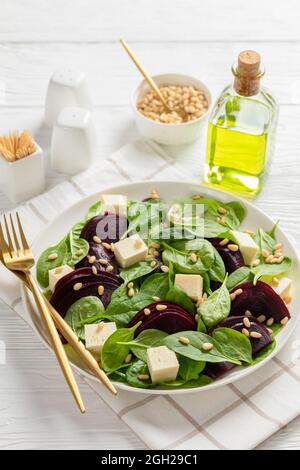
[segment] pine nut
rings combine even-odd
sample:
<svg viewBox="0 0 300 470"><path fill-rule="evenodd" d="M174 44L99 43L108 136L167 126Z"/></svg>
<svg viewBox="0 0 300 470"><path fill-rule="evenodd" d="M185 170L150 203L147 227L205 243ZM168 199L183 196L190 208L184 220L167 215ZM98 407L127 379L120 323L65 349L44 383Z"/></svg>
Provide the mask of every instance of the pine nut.
<svg viewBox="0 0 300 470"><path fill-rule="evenodd" d="M250 235L253 235L254 233L254 231L249 229L246 229L244 232Z"/></svg>
<svg viewBox="0 0 300 470"><path fill-rule="evenodd" d="M264 249L262 249L261 253L264 258L267 258L270 254L268 250Z"/></svg>
<svg viewBox="0 0 300 470"><path fill-rule="evenodd" d="M233 301L236 299L236 295L234 291L233 293L230 294L230 298L232 302Z"/></svg>
<svg viewBox="0 0 300 470"><path fill-rule="evenodd" d="M194 253L193 252L190 256L190 260L192 263L196 263L198 259L197 255Z"/></svg>
<svg viewBox="0 0 300 470"><path fill-rule="evenodd" d="M102 244L104 248L108 249L106 250L111 250L111 245L109 243L103 242Z"/></svg>
<svg viewBox="0 0 300 470"><path fill-rule="evenodd" d="M227 210L226 209L222 207L218 207L218 209L217 209L220 214L227 214Z"/></svg>
<svg viewBox="0 0 300 470"><path fill-rule="evenodd" d="M283 325L285 325L289 320L288 316L285 316L281 321L280 323Z"/></svg>
<svg viewBox="0 0 300 470"><path fill-rule="evenodd" d="M195 321L198 322L200 317L199 314L196 314L195 317Z"/></svg>
<svg viewBox="0 0 300 470"><path fill-rule="evenodd" d="M154 259L152 262L151 260L150 267L152 267L153 268L157 266L157 263Z"/></svg>
<svg viewBox="0 0 300 470"><path fill-rule="evenodd" d="M132 288L131 287L128 291L128 295L129 297L133 297L135 293L134 289Z"/></svg>
<svg viewBox="0 0 300 470"><path fill-rule="evenodd" d="M250 332L250 337L257 339L261 338L262 336L262 334L258 332L252 331L254 332Z"/></svg>
<svg viewBox="0 0 300 470"><path fill-rule="evenodd" d="M89 261L90 264L94 264L96 261L96 257L94 256L90 256L88 261Z"/></svg>
<svg viewBox="0 0 300 470"><path fill-rule="evenodd" d="M246 310L244 314L244 315L248 317L251 316L252 316L252 314L250 310Z"/></svg>
<svg viewBox="0 0 300 470"><path fill-rule="evenodd" d="M272 283L275 285L279 285L280 281L277 277L273 277L272 279Z"/></svg>
<svg viewBox="0 0 300 470"><path fill-rule="evenodd" d="M95 276L97 273L97 268L94 266L92 266L92 271Z"/></svg>
<svg viewBox="0 0 300 470"><path fill-rule="evenodd" d="M57 267L55 270L55 274L59 274L59 273L63 272L63 267Z"/></svg>
<svg viewBox="0 0 300 470"><path fill-rule="evenodd" d="M113 272L114 268L112 265L109 265L108 267L107 265L106 272L111 273L109 272Z"/></svg>
<svg viewBox="0 0 300 470"><path fill-rule="evenodd" d="M146 381L149 380L150 376L147 374L140 374L139 376L138 374L138 379L142 381Z"/></svg>
<svg viewBox="0 0 300 470"><path fill-rule="evenodd" d="M269 255L265 258L265 262L270 264L274 258L274 257L273 255ZM274 261L277 262L277 260Z"/></svg>
<svg viewBox="0 0 300 470"><path fill-rule="evenodd" d="M150 198L153 199L159 199L159 196L156 190L154 189L153 189L150 194Z"/></svg>
<svg viewBox="0 0 300 470"><path fill-rule="evenodd" d="M203 343L201 347L204 351L211 351L209 350L213 349L214 345L212 343L206 342L207 343Z"/></svg>
<svg viewBox="0 0 300 470"><path fill-rule="evenodd" d="M274 257L272 258L274 259L271 259L270 263L273 264L278 263L278 259Z"/></svg>
<svg viewBox="0 0 300 470"><path fill-rule="evenodd" d="M183 344L187 345L191 342L190 341L187 337L183 336L182 336L180 337L179 338L179 342Z"/></svg>
<svg viewBox="0 0 300 470"><path fill-rule="evenodd" d="M133 288L134 287L134 283L133 282L129 282L127 285L127 288Z"/></svg>
<svg viewBox="0 0 300 470"><path fill-rule="evenodd" d="M292 298L292 296L288 294L284 296L283 299L286 304L289 304L291 302Z"/></svg>
<svg viewBox="0 0 300 470"><path fill-rule="evenodd" d="M102 243L101 239L96 235L94 237L93 235L93 240L95 243L100 244Z"/></svg>
<svg viewBox="0 0 300 470"><path fill-rule="evenodd" d="M260 260L259 259L255 259L252 264L253 267L255 267L259 265L260 264Z"/></svg>
<svg viewBox="0 0 300 470"><path fill-rule="evenodd" d="M132 354L130 352L125 358L124 362L127 364L131 362L132 358Z"/></svg>
<svg viewBox="0 0 300 470"><path fill-rule="evenodd" d="M103 295L104 291L104 286L103 285L99 285L98 288L98 293L100 296Z"/></svg>
<svg viewBox="0 0 300 470"><path fill-rule="evenodd" d="M151 242L150 247L155 249L157 249L155 250L160 249L161 246L160 243L156 242Z"/></svg>
<svg viewBox="0 0 300 470"><path fill-rule="evenodd" d="M234 292L235 294L235 296L241 295L243 293L243 289L240 288L238 289Z"/></svg>
<svg viewBox="0 0 300 470"><path fill-rule="evenodd" d="M142 246L143 243L142 240L138 239L137 238L134 242L134 246L137 250L138 249Z"/></svg>
<svg viewBox="0 0 300 470"><path fill-rule="evenodd" d="M267 328L267 330L270 336L271 335L273 334L273 330L269 328Z"/></svg>
<svg viewBox="0 0 300 470"><path fill-rule="evenodd" d="M244 329L243 327L242 332L245 336L249 337L249 332L245 327Z"/></svg>
<svg viewBox="0 0 300 470"><path fill-rule="evenodd" d="M78 249L75 254L76 256L80 256L84 254L82 253L84 253L82 249Z"/></svg>
<svg viewBox="0 0 300 470"><path fill-rule="evenodd" d="M278 264L282 263L283 259L284 261L284 256L280 256L282 257L277 258L277 262Z"/></svg>
<svg viewBox="0 0 300 470"><path fill-rule="evenodd" d="M144 310L143 310L145 315L147 316L151 314L151 310L148 308L144 308Z"/></svg>
<svg viewBox="0 0 300 470"><path fill-rule="evenodd" d="M221 246L224 246L228 244L229 243L229 239L227 238L224 239L219 242L220 247Z"/></svg>
<svg viewBox="0 0 300 470"><path fill-rule="evenodd" d="M274 257L276 258L280 258L282 255L282 251L280 250L274 252Z"/></svg>
<svg viewBox="0 0 300 470"><path fill-rule="evenodd" d="M280 250L282 250L283 246L283 244L281 243L277 243L274 247L274 249L275 251Z"/></svg>
<svg viewBox="0 0 300 470"><path fill-rule="evenodd" d="M208 297L206 292L205 292L202 297L203 303L206 299L207 300Z"/></svg>
<svg viewBox="0 0 300 470"><path fill-rule="evenodd" d="M227 246L229 249L230 250L234 252L237 252L239 250L239 246L236 244L228 244Z"/></svg>
<svg viewBox="0 0 300 470"><path fill-rule="evenodd" d="M160 268L162 272L167 273L169 272L169 267L165 265L162 265Z"/></svg>
<svg viewBox="0 0 300 470"><path fill-rule="evenodd" d="M58 254L56 253L52 253L48 255L48 260L56 260L58 258Z"/></svg>
<svg viewBox="0 0 300 470"><path fill-rule="evenodd" d="M274 322L274 318L272 317L270 317L266 322L267 326L272 326Z"/></svg>
<svg viewBox="0 0 300 470"><path fill-rule="evenodd" d="M101 258L97 261L102 265L107 266L109 264L108 260L104 259L105 258Z"/></svg>
<svg viewBox="0 0 300 470"><path fill-rule="evenodd" d="M80 282L76 283L73 285L73 290L76 291L80 290L83 286L84 285Z"/></svg>
<svg viewBox="0 0 300 470"><path fill-rule="evenodd" d="M152 297L154 301L160 301L161 300L160 297L156 296L154 296Z"/></svg>
<svg viewBox="0 0 300 470"><path fill-rule="evenodd" d="M257 317L257 321L260 323L264 323L266 321L266 317L265 315L261 315Z"/></svg>
<svg viewBox="0 0 300 470"><path fill-rule="evenodd" d="M111 250L113 253L115 249L114 243L112 243L110 244Z"/></svg>
<svg viewBox="0 0 300 470"><path fill-rule="evenodd" d="M156 306L156 310L159 311L163 311L167 309L167 305L159 304L157 305Z"/></svg>
<svg viewBox="0 0 300 470"><path fill-rule="evenodd" d="M251 324L249 319L247 318L249 317L244 317L243 320L243 325L244 323L245 327L250 328Z"/></svg>

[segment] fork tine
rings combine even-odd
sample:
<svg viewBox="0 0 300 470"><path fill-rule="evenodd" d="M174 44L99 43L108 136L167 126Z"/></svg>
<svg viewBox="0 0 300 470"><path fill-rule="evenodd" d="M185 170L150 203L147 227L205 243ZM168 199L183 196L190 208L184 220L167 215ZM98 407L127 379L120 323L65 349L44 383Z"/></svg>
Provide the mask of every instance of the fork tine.
<svg viewBox="0 0 300 470"><path fill-rule="evenodd" d="M13 244L11 238L9 229L6 217L4 214L4 219L6 231L8 240L9 252L11 256L12 257L13 257L15 253Z"/></svg>
<svg viewBox="0 0 300 470"><path fill-rule="evenodd" d="M4 235L2 228L1 222L0 224L0 242L1 254L1 258L3 258L3 252L7 252L11 257L11 254L8 246L5 240Z"/></svg>
<svg viewBox="0 0 300 470"><path fill-rule="evenodd" d="M15 229L14 223L13 221L12 214L10 214L10 221L12 230L15 243L15 246L18 253L22 251L21 250L18 239Z"/></svg>
<svg viewBox="0 0 300 470"><path fill-rule="evenodd" d="M22 243L24 251L25 250L29 250L29 246L26 239L22 226L19 214L20 213L16 212L16 216L19 230L20 236Z"/></svg>

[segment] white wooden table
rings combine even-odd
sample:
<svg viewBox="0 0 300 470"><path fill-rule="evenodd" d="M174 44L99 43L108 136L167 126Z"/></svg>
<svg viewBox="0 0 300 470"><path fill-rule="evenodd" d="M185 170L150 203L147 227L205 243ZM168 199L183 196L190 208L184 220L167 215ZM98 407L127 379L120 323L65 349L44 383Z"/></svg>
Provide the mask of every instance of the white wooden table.
<svg viewBox="0 0 300 470"><path fill-rule="evenodd" d="M189 73L205 80L215 96L231 80L230 66L240 50L252 47L261 53L268 71L264 81L276 94L281 107L276 151L271 176L262 194L256 203L273 217L281 219L281 225L294 239L299 249L300 159L300 8L298 0L283 2L279 0L253 0L245 6L238 0L223 1L219 0L99 0L1 0L0 59L0 131L27 128L31 130L42 147L47 151L51 135L43 122L43 107L48 78L57 67L67 64L85 71L89 77L95 104L95 119L99 134L99 158L107 156L137 134L129 105L129 97L140 78L117 41L121 35L127 39L148 69L154 74L166 71ZM31 330L4 304L0 303L0 339L6 343L7 360L5 365L0 365L0 449L62 448L77 449L143 449L143 444L114 414L106 405L102 404L89 387L82 383L80 387L89 411L81 417L71 399L54 359ZM300 418L261 445L260 449L300 449ZM204 158L203 143L192 147L172 149L182 163L193 166L200 181ZM49 187L56 184L62 177L48 170L47 179ZM0 208L5 211L13 206L0 192Z"/></svg>

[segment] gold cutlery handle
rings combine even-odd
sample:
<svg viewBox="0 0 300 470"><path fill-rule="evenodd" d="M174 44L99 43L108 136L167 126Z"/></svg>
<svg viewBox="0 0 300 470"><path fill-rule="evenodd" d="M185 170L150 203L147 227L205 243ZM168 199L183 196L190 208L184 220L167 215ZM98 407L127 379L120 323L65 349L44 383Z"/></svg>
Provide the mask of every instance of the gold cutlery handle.
<svg viewBox="0 0 300 470"><path fill-rule="evenodd" d="M29 285L33 294L37 305L48 330L54 351L63 373L71 391L76 401L81 412L84 413L85 409L82 399L69 362L67 357L66 352L60 339L56 328L54 324L47 305L45 300L36 282L30 272L25 273Z"/></svg>

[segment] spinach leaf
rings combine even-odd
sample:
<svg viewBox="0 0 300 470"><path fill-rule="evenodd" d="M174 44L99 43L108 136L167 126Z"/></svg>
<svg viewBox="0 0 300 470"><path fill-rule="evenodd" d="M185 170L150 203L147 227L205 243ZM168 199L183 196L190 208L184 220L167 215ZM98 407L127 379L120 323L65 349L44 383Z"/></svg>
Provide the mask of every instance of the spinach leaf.
<svg viewBox="0 0 300 470"><path fill-rule="evenodd" d="M197 331L184 331L167 336L164 340L165 345L178 354L196 361L201 361L214 363L228 361L238 365L240 365L240 360L223 355L221 347L215 339L208 335ZM203 343L209 343L213 343L214 347L209 351L204 351L202 348ZM189 344L182 344L178 339L183 336L188 338L190 342Z"/></svg>
<svg viewBox="0 0 300 470"><path fill-rule="evenodd" d="M267 357L273 352L276 347L276 342L274 339L272 343L271 343L253 356L253 360L251 364L247 365L248 366L257 364L263 360Z"/></svg>
<svg viewBox="0 0 300 470"><path fill-rule="evenodd" d="M214 262L215 257L212 245L205 240L199 239L187 241L182 241L173 245L169 245L163 241L164 249L162 256L164 264L168 265L172 264L177 272L191 274L200 274L208 270ZM198 258L196 263L193 263L190 259L190 253L195 252ZM179 246L183 248L183 250L178 250Z"/></svg>
<svg viewBox="0 0 300 470"><path fill-rule="evenodd" d="M132 353L139 359L147 363L147 348L161 346L165 337L169 335L163 331L152 329L148 329L140 333L135 339L131 341L126 343L130 348Z"/></svg>
<svg viewBox="0 0 300 470"><path fill-rule="evenodd" d="M273 253L274 247L276 243L275 239L261 228L260 227L254 236L254 240L258 246L259 248L259 255L262 262L264 259L262 256L262 251L266 249L269 253Z"/></svg>
<svg viewBox="0 0 300 470"><path fill-rule="evenodd" d="M157 268L157 264L155 267L151 267L150 262L148 261L141 261L127 268L124 268L120 270L120 276L124 281L126 284L131 281L135 280L148 274L149 274Z"/></svg>
<svg viewBox="0 0 300 470"><path fill-rule="evenodd" d="M93 204L91 205L86 214L85 220L87 221L100 214L101 213L102 201L98 200L100 201L97 201Z"/></svg>
<svg viewBox="0 0 300 470"><path fill-rule="evenodd" d="M261 264L256 267L252 268L251 272L255 275L254 276L253 284L256 285L257 281L263 276L278 276L283 274L289 270L290 270L292 266L292 262L291 258L287 257L285 257L283 261L279 264Z"/></svg>
<svg viewBox="0 0 300 470"><path fill-rule="evenodd" d="M161 299L165 299L169 288L169 277L167 273L155 273L145 279L142 284L140 290L143 294L147 294L158 297Z"/></svg>
<svg viewBox="0 0 300 470"><path fill-rule="evenodd" d="M273 338L277 336L280 331L281 331L283 327L284 326L279 323L273 323L273 325L268 327L269 328L272 330L272 336Z"/></svg>
<svg viewBox="0 0 300 470"><path fill-rule="evenodd" d="M207 329L201 317L200 310L198 307L198 314L199 316L197 324L197 331L204 333L207 333Z"/></svg>
<svg viewBox="0 0 300 470"><path fill-rule="evenodd" d="M68 250L68 246L66 240L64 239L56 245L48 248L41 254L38 260L36 270L37 279L39 283L42 287L47 288L49 284L49 270L53 269L64 264L67 258ZM55 253L59 256L54 260L49 260L48 256L53 253Z"/></svg>
<svg viewBox="0 0 300 470"><path fill-rule="evenodd" d="M84 239L80 238L81 231L85 224L85 222L81 222L74 225L71 230L68 237L67 242L68 240L69 251L67 259L67 264L73 267L85 257L87 256L89 249L89 243ZM81 254L78 256L78 250L81 250Z"/></svg>
<svg viewBox="0 0 300 470"><path fill-rule="evenodd" d="M128 297L127 292L122 295L123 296L113 295L109 304L102 317L116 322L118 326L125 326L135 315L139 310L153 302L153 295L148 293L138 292L132 297Z"/></svg>
<svg viewBox="0 0 300 470"><path fill-rule="evenodd" d="M232 201L226 204L226 209L230 208L231 209L234 211L235 215L238 219L240 223L242 223L246 215L246 209L244 205L238 201Z"/></svg>
<svg viewBox="0 0 300 470"><path fill-rule="evenodd" d="M188 388L196 388L208 385L212 383L213 381L211 378L203 374L201 374L197 379L193 379L187 382L183 380L178 379L172 382L171 382L160 384L159 388L167 389Z"/></svg>
<svg viewBox="0 0 300 470"><path fill-rule="evenodd" d="M220 255L216 249L214 247L214 261L208 272L209 277L212 281L223 282L226 274L226 271L224 263L221 256Z"/></svg>
<svg viewBox="0 0 300 470"><path fill-rule="evenodd" d="M82 320L101 313L104 312L104 307L101 301L98 297L94 296L87 296L81 298L74 303L69 308L64 319L76 334L78 338L84 340L85 338L84 329L84 325L82 324Z"/></svg>
<svg viewBox="0 0 300 470"><path fill-rule="evenodd" d="M271 229L272 230L267 231L267 234L275 240L275 233L279 223L279 219L273 226Z"/></svg>
<svg viewBox="0 0 300 470"><path fill-rule="evenodd" d="M227 328L218 328L213 331L212 336L219 344L224 355L234 358L240 361L248 363L252 363L252 348L250 340L245 335L240 332L233 329Z"/></svg>
<svg viewBox="0 0 300 470"><path fill-rule="evenodd" d="M118 329L111 335L107 339L103 345L101 353L101 364L105 371L110 372L116 371L120 366L122 366L126 357L130 351L130 348L126 345L118 343L132 341L134 337L134 332L139 325L139 323L131 328L122 328Z"/></svg>
<svg viewBox="0 0 300 470"><path fill-rule="evenodd" d="M191 359L184 356L180 356L179 359L180 368L179 366L178 376L186 382L190 381L191 380L196 380L205 367L205 362L201 361L196 361Z"/></svg>
<svg viewBox="0 0 300 470"><path fill-rule="evenodd" d="M149 371L147 366L144 361L138 360L137 359L127 370L126 375L126 379L128 384L134 387L143 388L148 388L152 386L150 379L146 381L142 381L137 377L140 375L148 374L149 376Z"/></svg>
<svg viewBox="0 0 300 470"><path fill-rule="evenodd" d="M177 286L171 286L165 298L165 300L173 302L181 306L186 310L193 315L194 315L195 311L195 305L193 301L190 298L182 289Z"/></svg>
<svg viewBox="0 0 300 470"><path fill-rule="evenodd" d="M230 311L231 305L230 297L229 292L226 286L227 280L225 276L225 279L221 287L213 292L206 300L202 303L200 308L201 316L206 326L213 326L217 324L228 316Z"/></svg>
<svg viewBox="0 0 300 470"><path fill-rule="evenodd" d="M230 292L234 287L242 282L249 281L252 277L250 268L246 266L242 266L234 271L228 276L226 284L227 288Z"/></svg>

